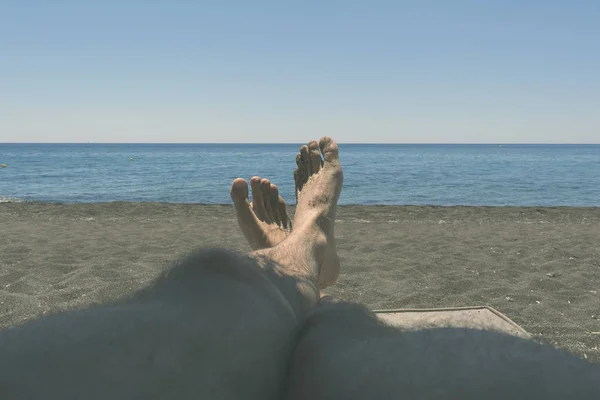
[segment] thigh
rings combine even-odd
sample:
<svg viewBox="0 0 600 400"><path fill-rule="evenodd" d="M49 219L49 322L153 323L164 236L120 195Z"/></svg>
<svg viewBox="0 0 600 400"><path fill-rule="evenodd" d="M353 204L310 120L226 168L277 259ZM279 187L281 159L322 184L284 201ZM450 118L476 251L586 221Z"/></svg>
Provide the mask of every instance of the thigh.
<svg viewBox="0 0 600 400"><path fill-rule="evenodd" d="M320 306L305 320L292 363L286 398L291 399L425 399L484 399L532 398L555 399L573 398L584 399L600 399L600 368L570 354L531 341L489 331L452 328L402 332L381 322L371 313L360 306L342 303Z"/></svg>
<svg viewBox="0 0 600 400"><path fill-rule="evenodd" d="M289 358L295 343L297 328L297 318L283 295L250 259L225 251L212 250L193 254L179 263L148 288L124 301L109 305L47 317L0 333L0 391L2 398L37 399L135 399L168 398L270 399L279 397Z"/></svg>

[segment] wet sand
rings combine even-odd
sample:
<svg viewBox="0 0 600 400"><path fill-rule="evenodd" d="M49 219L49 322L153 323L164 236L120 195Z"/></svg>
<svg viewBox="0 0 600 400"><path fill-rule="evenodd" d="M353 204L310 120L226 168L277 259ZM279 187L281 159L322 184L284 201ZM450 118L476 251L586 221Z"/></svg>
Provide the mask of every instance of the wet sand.
<svg viewBox="0 0 600 400"><path fill-rule="evenodd" d="M519 324L537 340L567 349L600 363L600 208L440 207L393 206L341 206L335 231L342 270L338 284L327 291L332 296L362 303L373 309L490 305ZM144 286L172 262L191 250L203 247L228 247L247 252L248 248L237 226L232 205L216 205L138 203L58 204L28 203L2 203L0 207L0 327L8 327L46 313L77 308L118 298Z"/></svg>

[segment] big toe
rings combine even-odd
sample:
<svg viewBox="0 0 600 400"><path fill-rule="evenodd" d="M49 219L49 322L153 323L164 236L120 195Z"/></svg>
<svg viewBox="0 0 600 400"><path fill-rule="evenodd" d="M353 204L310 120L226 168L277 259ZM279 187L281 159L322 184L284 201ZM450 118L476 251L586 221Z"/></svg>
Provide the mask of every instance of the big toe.
<svg viewBox="0 0 600 400"><path fill-rule="evenodd" d="M330 164L335 165L339 164L339 151L337 143L331 138L326 136L320 139L319 143L319 147L324 158L325 162Z"/></svg>
<svg viewBox="0 0 600 400"><path fill-rule="evenodd" d="M246 238L253 249L263 248L267 246L264 233L260 226L254 211L248 200L248 184L243 178L238 178L233 181L230 193L233 201L236 212L237 220L243 234Z"/></svg>
<svg viewBox="0 0 600 400"><path fill-rule="evenodd" d="M230 195L235 205L242 205L247 203L248 197L248 183L243 178L238 178L233 181L232 186L230 191Z"/></svg>
<svg viewBox="0 0 600 400"><path fill-rule="evenodd" d="M236 212L237 220L245 235L257 236L260 233L254 232L257 226L254 213L248 200L248 184L243 178L238 178L233 181L230 193Z"/></svg>

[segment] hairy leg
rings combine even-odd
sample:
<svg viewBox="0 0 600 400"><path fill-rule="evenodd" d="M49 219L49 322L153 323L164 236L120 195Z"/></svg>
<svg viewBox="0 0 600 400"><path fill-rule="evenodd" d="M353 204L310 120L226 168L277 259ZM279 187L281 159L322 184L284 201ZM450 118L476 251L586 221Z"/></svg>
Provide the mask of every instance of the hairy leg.
<svg viewBox="0 0 600 400"><path fill-rule="evenodd" d="M296 280L289 276L271 276L264 270L274 267L265 260L260 267L254 258L220 250L208 250L189 255L147 289L128 300L115 304L43 318L0 333L0 392L5 399L144 399L162 398L192 399L205 398L234 399L278 399L285 375L289 356L295 343L298 320L292 306L276 285L293 288Z"/></svg>
<svg viewBox="0 0 600 400"><path fill-rule="evenodd" d="M300 216L296 216L294 230L277 243L261 243L255 252L245 256L222 250L201 251L187 256L145 290L118 303L46 317L0 332L0 394L6 399L162 399L166 398L271 399L279 398L297 335L298 323L318 304L321 272L337 265L324 263L332 259L333 225L336 204L342 184L342 175L337 156L337 146L330 138L323 138L320 143L323 156L321 171L313 169L300 194L303 199ZM272 220L283 225L282 215ZM239 203L235 203L239 218Z"/></svg>
<svg viewBox="0 0 600 400"><path fill-rule="evenodd" d="M600 399L600 367L549 346L544 346L531 341L490 331L452 328L425 329L413 331L401 331L382 322L362 306L345 303L320 305L304 322L292 364L285 399L300 399L451 399Z"/></svg>

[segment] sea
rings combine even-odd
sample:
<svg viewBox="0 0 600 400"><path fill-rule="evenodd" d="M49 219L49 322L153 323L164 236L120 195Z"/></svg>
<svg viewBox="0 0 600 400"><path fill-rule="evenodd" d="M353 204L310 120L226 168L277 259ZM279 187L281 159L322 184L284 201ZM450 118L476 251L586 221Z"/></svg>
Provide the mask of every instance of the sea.
<svg viewBox="0 0 600 400"><path fill-rule="evenodd" d="M7 165L0 169L0 202L52 202L75 203L113 201L230 204L229 191L232 179L239 177L249 179L256 175L268 178L279 187L281 194L291 203L295 203L293 173L299 144L6 144L0 143L0 164ZM340 204L385 205L552 206L600 206L600 145L436 145L396 144L340 144L340 157L344 172L344 186L340 200Z"/></svg>

